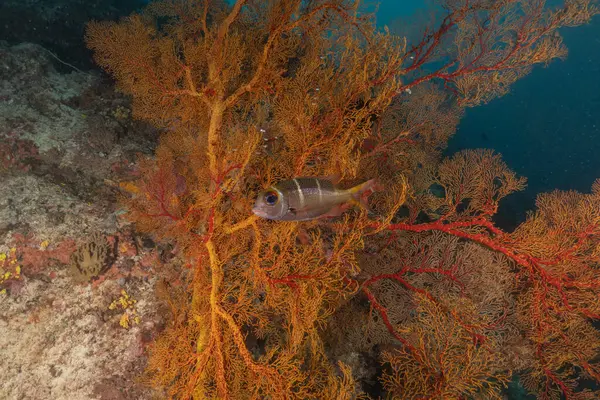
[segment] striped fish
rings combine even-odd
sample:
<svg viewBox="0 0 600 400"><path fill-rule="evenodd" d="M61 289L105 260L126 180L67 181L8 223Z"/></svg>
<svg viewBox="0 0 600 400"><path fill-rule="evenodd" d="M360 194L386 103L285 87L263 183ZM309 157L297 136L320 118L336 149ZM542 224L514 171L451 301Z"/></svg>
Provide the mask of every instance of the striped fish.
<svg viewBox="0 0 600 400"><path fill-rule="evenodd" d="M274 220L289 221L298 221L309 220L323 217L340 215L349 204L359 204L368 209L366 199L365 192L375 190L375 180L373 179L349 189L339 189L328 179L309 177L301 177L280 182L265 190L260 193L253 208L253 213L260 217Z"/></svg>

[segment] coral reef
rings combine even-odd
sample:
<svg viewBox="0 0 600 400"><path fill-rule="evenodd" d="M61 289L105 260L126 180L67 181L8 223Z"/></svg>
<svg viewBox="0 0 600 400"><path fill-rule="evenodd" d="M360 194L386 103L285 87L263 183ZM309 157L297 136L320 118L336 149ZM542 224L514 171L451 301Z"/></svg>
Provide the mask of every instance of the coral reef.
<svg viewBox="0 0 600 400"><path fill-rule="evenodd" d="M600 180L588 194L558 191L539 195L536 211L513 232L504 232L492 223L500 201L526 184L494 152L471 149L443 159L441 155L465 108L478 105L504 94L535 65L547 63L566 54L557 28L584 24L599 10L587 0L548 4L541 0L445 0L444 14L416 43L375 29L373 19L351 0L204 1L163 0L119 22L91 22L85 36L98 64L115 77L118 88L133 100L114 92L94 75L56 72L56 59L35 44L0 45L0 97L10 99L0 107L0 135L12 141L0 149L11 158L3 166L0 208L1 266L0 346L7 361L0 366L7 398L57 399L182 398L303 398L344 399L374 397L452 399L499 399L516 372L526 390L542 399L593 399L599 395L584 380L600 382L600 334L593 325L599 317ZM299 176L327 176L337 174L348 187L375 177L385 186L369 199L373 214L351 209L338 218L295 223L261 220L249 211L258 193L278 180ZM144 369L143 378L144 388L133 379ZM70 272L83 272L77 284ZM156 146L156 127L163 132Z"/></svg>
<svg viewBox="0 0 600 400"><path fill-rule="evenodd" d="M176 398L354 398L368 388L343 361L358 362L357 351L384 364L378 377L385 392L396 398L500 398L514 371L522 374L525 387L541 399L592 398L598 394L579 386L580 377L600 380L597 358L600 334L591 323L598 315L597 249L600 242L599 183L590 195L558 192L539 196L538 210L513 233L503 232L491 222L501 199L525 185L492 151L472 150L441 160L441 153L465 107L476 106L502 95L534 66L566 56L557 28L586 23L598 10L587 0L575 0L552 6L542 1L444 1L446 15L415 44L374 28L373 20L352 1L237 1L233 3L200 1L159 1L120 22L90 23L86 39L98 63L115 77L118 87L133 97L133 116L166 130L153 157L139 157L137 179L120 181L127 219L157 240L174 243L187 268L181 271L182 285L167 290L172 322L152 345L147 371L147 381ZM386 188L373 196L374 217L358 211L348 212L338 219L294 223L265 221L249 213L258 192L279 180L299 176L325 176L337 173L349 186L377 176Z"/></svg>
<svg viewBox="0 0 600 400"><path fill-rule="evenodd" d="M141 337L144 330L151 329L151 325L126 331L119 326L119 316L112 317L106 311L109 304L108 298L119 291L119 284L112 281L97 290L87 287L74 289L70 279L63 270L58 272L55 278L48 282L37 279L29 279L18 295L3 298L0 313L0 327L3 364L1 368L3 379L2 397L9 399L18 398L41 399L115 399L148 398L149 394L131 381L142 372L143 364L138 361L142 352ZM148 300L140 300L136 305L140 314L146 315L151 321L155 306L151 295ZM112 381L113 389L122 392L119 397L102 395L102 386ZM151 283L137 284L135 291L151 291ZM117 385L119 378L129 382Z"/></svg>
<svg viewBox="0 0 600 400"><path fill-rule="evenodd" d="M161 325L164 317L153 290L155 279L149 279L148 268L161 266L163 260L149 239L130 234L128 228L117 223L114 190L104 181L128 175L133 153L152 151L154 133L148 126L131 120L122 109L129 109L129 102L96 77L78 72L60 73L55 67L56 61L39 46L26 43L12 46L0 41L0 132L2 156L9 154L11 160L0 167L0 271L0 374L3 380L0 397L4 399L149 399L153 393L135 380L145 365L144 347ZM99 230L120 238L118 252L95 283L76 285L68 270L69 261L77 245ZM108 309L112 300L119 297L122 289L135 298L135 311L141 322L126 330L119 324L122 312Z"/></svg>

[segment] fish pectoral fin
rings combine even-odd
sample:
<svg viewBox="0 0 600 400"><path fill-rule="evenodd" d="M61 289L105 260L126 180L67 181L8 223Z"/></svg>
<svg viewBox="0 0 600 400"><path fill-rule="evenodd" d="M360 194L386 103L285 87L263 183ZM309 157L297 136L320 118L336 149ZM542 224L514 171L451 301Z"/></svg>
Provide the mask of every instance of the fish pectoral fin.
<svg viewBox="0 0 600 400"><path fill-rule="evenodd" d="M310 206L307 205L307 206L300 208L289 207L288 210L288 212L294 215L298 215L297 214L302 212L306 212L310 210Z"/></svg>

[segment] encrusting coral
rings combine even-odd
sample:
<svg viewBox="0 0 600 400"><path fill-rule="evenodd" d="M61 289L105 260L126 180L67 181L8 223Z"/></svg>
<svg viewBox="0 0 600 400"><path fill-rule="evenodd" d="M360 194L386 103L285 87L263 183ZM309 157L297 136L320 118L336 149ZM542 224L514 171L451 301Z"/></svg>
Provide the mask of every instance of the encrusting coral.
<svg viewBox="0 0 600 400"><path fill-rule="evenodd" d="M595 277L600 239L600 183L588 195L558 192L540 196L537 211L513 233L505 233L491 222L501 198L525 186L495 153L479 150L462 152L442 161L441 154L465 107L480 104L509 91L510 85L537 65L567 54L556 29L585 23L598 11L586 0L571 0L553 9L540 0L445 0L446 16L416 44L375 29L371 15L361 13L360 3L344 0L214 1L170 0L151 3L145 11L118 22L93 22L88 26L87 41L98 63L115 77L118 87L133 97L133 115L165 130L154 157L139 158L137 181L122 183L128 219L160 240L175 242L188 267L180 273L186 284L167 295L173 321L153 344L146 379L175 398L308 398L341 399L363 395L350 367L334 357L341 344L370 351L386 344L380 359L388 367L380 378L386 390L397 398L497 398L513 372L525 372L525 386L541 398L591 398L596 395L578 386L577 375L600 381L597 358L600 336L590 323L598 317L600 283ZM376 177L386 188L369 199L377 218L355 209L336 219L298 223L261 220L250 211L258 191L280 180L301 176L324 176L339 173L346 187Z"/></svg>

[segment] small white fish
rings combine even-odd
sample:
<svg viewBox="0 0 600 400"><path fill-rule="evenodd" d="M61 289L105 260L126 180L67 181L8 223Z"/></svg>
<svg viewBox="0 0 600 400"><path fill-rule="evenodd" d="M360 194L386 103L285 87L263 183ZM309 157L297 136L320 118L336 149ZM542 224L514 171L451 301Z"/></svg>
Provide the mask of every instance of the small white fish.
<svg viewBox="0 0 600 400"><path fill-rule="evenodd" d="M300 177L278 183L260 193L253 208L253 213L260 217L274 220L291 221L298 221L309 220L323 217L340 215L349 204L359 204L368 210L365 192L376 190L377 184L375 178L349 189L339 189L328 179L309 177Z"/></svg>

